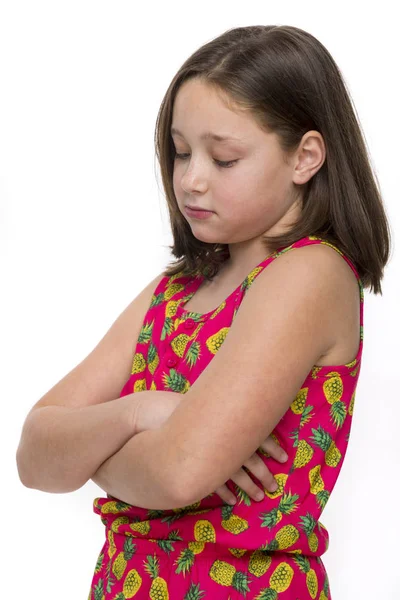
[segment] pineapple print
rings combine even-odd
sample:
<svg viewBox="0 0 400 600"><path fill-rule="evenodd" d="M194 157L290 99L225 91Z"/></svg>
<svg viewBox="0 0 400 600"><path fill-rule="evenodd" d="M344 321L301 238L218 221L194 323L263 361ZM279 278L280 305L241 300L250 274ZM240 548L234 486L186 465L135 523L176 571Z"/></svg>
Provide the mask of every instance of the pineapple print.
<svg viewBox="0 0 400 600"><path fill-rule="evenodd" d="M325 452L325 461L326 465L333 467L337 467L342 457L340 452L330 434L319 425L317 429L312 429L313 434L312 441L318 446Z"/></svg>
<svg viewBox="0 0 400 600"><path fill-rule="evenodd" d="M151 374L154 375L154 373L157 368L160 361L156 346L151 342L150 342L147 361L148 361L148 368Z"/></svg>
<svg viewBox="0 0 400 600"><path fill-rule="evenodd" d="M316 519L308 512L306 515L300 517L301 521L300 526L303 530L307 536L310 550L314 553L318 550L318 538L315 533L314 530L317 523Z"/></svg>
<svg viewBox="0 0 400 600"><path fill-rule="evenodd" d="M206 345L208 349L212 354L216 354L219 349L224 341L228 332L230 328L228 327L222 327L217 333L210 336L206 339Z"/></svg>
<svg viewBox="0 0 400 600"><path fill-rule="evenodd" d="M282 592L286 591L289 587L291 583L293 578L294 572L293 568L286 562L281 562L272 574L269 583L271 588L276 592Z"/></svg>
<svg viewBox="0 0 400 600"><path fill-rule="evenodd" d="M321 466L322 465L318 464L309 471L310 492L316 496L317 502L322 510L325 506L329 498L329 491L325 489L325 485L320 472L321 470Z"/></svg>
<svg viewBox="0 0 400 600"><path fill-rule="evenodd" d="M266 573L272 562L272 558L270 554L260 550L255 550L257 551L252 552L249 562L248 571L257 577L261 577Z"/></svg>
<svg viewBox="0 0 400 600"><path fill-rule="evenodd" d="M146 361L144 356L143 353L139 352L134 355L134 358L131 370L131 374L134 375L138 373L142 373L145 371L146 367Z"/></svg>
<svg viewBox="0 0 400 600"><path fill-rule="evenodd" d="M223 518L222 517L221 524L222 528L231 533L237 535L247 530L249 526L248 521L242 518L235 514L232 514L234 507L230 505L224 505L221 510Z"/></svg>
<svg viewBox="0 0 400 600"><path fill-rule="evenodd" d="M246 573L241 571L237 571L235 567L226 561L220 560L215 560L210 568L209 575L213 581L220 585L231 587L244 595L249 591L248 585L251 581Z"/></svg>
<svg viewBox="0 0 400 600"><path fill-rule="evenodd" d="M191 337L186 334L182 333L175 337L171 342L171 346L175 354L181 358L182 358L185 352L187 344L191 339Z"/></svg>
<svg viewBox="0 0 400 600"><path fill-rule="evenodd" d="M135 553L136 547L133 543L131 537L126 537L124 544L124 550L120 552L115 559L113 563L112 570L117 579L120 580L124 573L128 562L132 557Z"/></svg>
<svg viewBox="0 0 400 600"><path fill-rule="evenodd" d="M290 492L286 494L283 494L278 507L273 508L271 511L265 513L265 512L260 515L260 519L262 520L262 527L267 526L270 530L277 525L281 520L283 514L287 515L292 513L297 510L298 506L295 501L299 499L299 495L295 494L293 496Z"/></svg>
<svg viewBox="0 0 400 600"><path fill-rule="evenodd" d="M314 569L310 568L310 562L306 556L302 555L297 555L293 557L302 572L306 574L306 584L310 595L313 600L316 598L318 591L318 581L316 573Z"/></svg>
<svg viewBox="0 0 400 600"><path fill-rule="evenodd" d="M98 557L89 600L124 600L141 594L153 600L176 599L197 600L217 597L215 583L229 600L246 594L251 586L251 578L264 585L257 594L249 593L256 600L276 600L288 590L288 595L296 596L297 583L308 586L309 598L326 600L330 597L329 584L319 557L328 547L328 533L317 518L327 503L333 483L340 469L346 448L354 407L355 385L360 365L358 359L347 364L328 368L314 365L271 436L282 448L292 438L291 462L279 466L280 473L274 475L279 487L274 493L264 489L264 502L256 503L237 485L237 495L241 501L234 506L215 503L215 493L191 505L163 511L131 506L110 496L96 499L93 504L107 529L108 542ZM203 279L183 270L163 280L154 292L140 332L132 361L131 376L120 395L149 390L169 390L185 394L223 344L240 306L241 299L266 265L261 264L251 271L238 289L206 317L183 308L200 286ZM167 578L160 569L165 564L151 554L144 553L145 561L140 560L139 549L143 537L157 545L174 566ZM279 248L266 258L275 258L297 247L324 241L316 236L309 236L285 248ZM172 369L164 358L167 344L180 366ZM203 573L200 569L210 552L215 553ZM215 551L223 545L229 552L222 557ZM142 580L152 589L144 594ZM260 447L260 455L273 458ZM360 321L360 338L363 339L363 327ZM180 528L169 529L175 521ZM359 279L361 300L363 296L362 284ZM186 323L189 317L196 325ZM202 573L200 584L195 580Z"/></svg>
<svg viewBox="0 0 400 600"><path fill-rule="evenodd" d="M283 527L276 533L275 538L268 546L268 550L285 550L293 545L299 538L299 532L294 525L289 524Z"/></svg>
<svg viewBox="0 0 400 600"><path fill-rule="evenodd" d="M314 450L306 440L301 439L297 445L297 449L295 457L293 464L289 473L291 473L294 469L298 469L303 467L307 465L312 459L314 454Z"/></svg>
<svg viewBox="0 0 400 600"><path fill-rule="evenodd" d="M325 396L331 407L330 412L331 418L337 429L338 428L342 427L345 420L347 411L346 404L341 400L343 393L343 382L339 373L333 371L328 374L328 379L323 384L323 391Z"/></svg>
<svg viewBox="0 0 400 600"><path fill-rule="evenodd" d="M169 593L167 583L162 577L159 577L159 560L157 556L147 555L147 561L144 567L145 571L149 574L153 581L152 582L149 594L151 600L169 600Z"/></svg>
<svg viewBox="0 0 400 600"><path fill-rule="evenodd" d="M185 393L189 390L190 386L189 380L180 373L173 368L171 368L168 374L164 372L162 376L164 387L164 389L172 390L173 392L180 393Z"/></svg>
<svg viewBox="0 0 400 600"><path fill-rule="evenodd" d="M196 521L194 529L194 534L196 541L201 542L216 542L216 533L214 527L211 522L207 520L200 519Z"/></svg>
<svg viewBox="0 0 400 600"><path fill-rule="evenodd" d="M142 584L142 578L136 569L131 569L127 574L124 580L122 593L124 598L131 598L135 596L139 590Z"/></svg>
<svg viewBox="0 0 400 600"><path fill-rule="evenodd" d="M301 414L303 413L307 399L308 390L308 386L300 389L290 407L293 412L293 413L302 415Z"/></svg>

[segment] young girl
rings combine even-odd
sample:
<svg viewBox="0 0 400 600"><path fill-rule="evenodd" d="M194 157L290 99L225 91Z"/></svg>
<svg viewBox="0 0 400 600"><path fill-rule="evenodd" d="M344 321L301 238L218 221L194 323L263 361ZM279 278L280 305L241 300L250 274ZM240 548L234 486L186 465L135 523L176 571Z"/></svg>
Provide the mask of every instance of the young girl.
<svg viewBox="0 0 400 600"><path fill-rule="evenodd" d="M292 26L251 26L232 29L201 47L182 65L168 88L158 115L156 145L175 240L171 250L177 260L146 288L141 325L129 377L120 393L120 400L136 401L132 430L118 451L112 451L104 428L104 454L88 475L108 492L94 500L94 510L105 526L105 539L92 578L89 600L136 598L233 600L239 598L266 600L331 599L329 581L321 556L327 551L329 535L319 518L335 485L347 450L362 357L364 286L382 294L380 283L389 256L390 236L387 219L355 114L338 67L325 47L309 33ZM103 404L104 411L113 409L113 403Z"/></svg>

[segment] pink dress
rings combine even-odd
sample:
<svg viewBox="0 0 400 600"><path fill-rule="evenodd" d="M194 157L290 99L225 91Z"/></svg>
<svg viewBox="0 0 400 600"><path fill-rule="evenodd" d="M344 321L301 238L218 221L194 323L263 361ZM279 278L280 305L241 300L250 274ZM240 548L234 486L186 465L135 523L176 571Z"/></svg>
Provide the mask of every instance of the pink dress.
<svg viewBox="0 0 400 600"><path fill-rule="evenodd" d="M260 263L217 309L205 314L186 311L184 305L196 292L204 278L176 275L162 279L155 290L138 339L130 376L119 396L144 390L168 390L185 393L207 366L221 345L248 288L259 273L281 254L306 245L324 243L335 249L348 263L358 280L360 293L360 345L355 359L348 364L312 367L288 410L272 432L276 440L287 452L289 460L282 465L260 449L256 450L278 482L278 490L273 493L266 491L262 502L254 501L230 479L227 484L237 497L236 506L227 505L215 492L193 504L182 508L163 510L147 509L127 504L111 496L94 498L93 509L100 517L106 529L105 542L98 557L89 595L90 600L121 600L125 598L171 600L235 600L240 598L263 600L282 600L331 599L328 577L321 557L328 549L329 533L319 519L337 480L347 450L363 346L363 285L353 264L339 249L320 238L309 236L271 254ZM260 486L260 482L249 472L250 477Z"/></svg>

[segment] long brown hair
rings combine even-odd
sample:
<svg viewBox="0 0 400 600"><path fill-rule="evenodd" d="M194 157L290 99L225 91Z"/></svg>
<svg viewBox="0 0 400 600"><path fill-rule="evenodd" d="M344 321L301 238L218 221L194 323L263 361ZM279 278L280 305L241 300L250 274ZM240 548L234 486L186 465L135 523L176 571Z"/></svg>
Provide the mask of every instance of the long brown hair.
<svg viewBox="0 0 400 600"><path fill-rule="evenodd" d="M259 26L234 27L200 47L185 61L174 77L161 103L155 127L155 148L167 201L174 242L170 251L178 260L169 265L164 272L168 277L180 273L195 276L200 273L211 280L229 255L229 245L207 243L196 239L178 206L173 188L173 175L175 152L170 130L175 97L183 82L195 77L214 88L228 104L250 112L261 128L275 132L286 157L295 151L304 134L310 130L317 130L324 138L326 153L324 164L303 187L301 217L291 228L281 235L263 236L268 253L310 235L320 237L338 247L355 265L364 287L369 286L373 292L382 294L380 282L390 253L391 235L377 177L369 160L366 143L346 86L339 69L328 50L310 33L293 26Z"/></svg>

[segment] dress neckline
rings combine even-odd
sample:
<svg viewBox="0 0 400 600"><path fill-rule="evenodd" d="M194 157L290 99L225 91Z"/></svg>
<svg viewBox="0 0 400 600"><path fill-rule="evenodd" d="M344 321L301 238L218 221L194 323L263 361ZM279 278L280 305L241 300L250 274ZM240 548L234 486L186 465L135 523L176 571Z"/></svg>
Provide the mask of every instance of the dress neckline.
<svg viewBox="0 0 400 600"><path fill-rule="evenodd" d="M205 313L200 313L183 308L195 294L198 290L205 279L205 275L201 274L198 275L189 283L187 288L188 292L179 304L177 308L177 316L185 318L191 318L197 322L200 322L206 320L221 307L224 303L228 304L232 299L236 301L244 284L252 272L260 267L264 268L266 266L266 262L285 247L280 247L266 256L262 261L255 266L235 289L217 306L213 309Z"/></svg>

